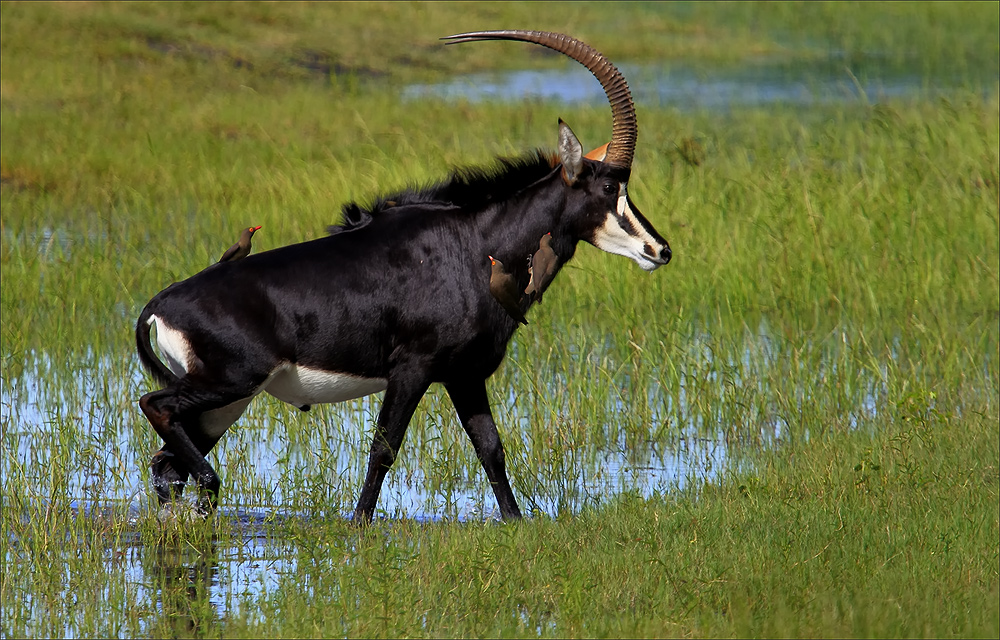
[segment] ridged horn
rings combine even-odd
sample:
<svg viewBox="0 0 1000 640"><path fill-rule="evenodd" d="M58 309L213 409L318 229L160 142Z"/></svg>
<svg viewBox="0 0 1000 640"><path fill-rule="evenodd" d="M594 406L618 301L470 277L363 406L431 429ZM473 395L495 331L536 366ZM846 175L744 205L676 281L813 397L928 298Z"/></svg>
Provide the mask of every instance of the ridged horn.
<svg viewBox="0 0 1000 640"><path fill-rule="evenodd" d="M488 40L510 40L530 42L553 49L581 63L601 82L612 109L613 123L612 137L604 162L631 168L637 137L637 126L635 108L626 80L619 70L597 50L574 38L563 34L549 32L518 30L496 30L463 33L440 38L450 44Z"/></svg>

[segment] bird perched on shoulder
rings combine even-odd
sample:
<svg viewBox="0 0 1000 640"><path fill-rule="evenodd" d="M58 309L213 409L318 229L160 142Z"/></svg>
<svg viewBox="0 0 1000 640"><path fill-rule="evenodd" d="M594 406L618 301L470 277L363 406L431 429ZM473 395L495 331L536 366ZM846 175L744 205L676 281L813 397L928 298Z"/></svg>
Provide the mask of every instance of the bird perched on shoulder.
<svg viewBox="0 0 1000 640"><path fill-rule="evenodd" d="M245 257L251 252L251 239L254 233L262 227L258 226L244 229L238 241L228 249L225 252L218 262L236 261Z"/></svg>
<svg viewBox="0 0 1000 640"><path fill-rule="evenodd" d="M505 270L502 262L488 255L491 262L490 292L513 319L522 324L527 325L528 323L520 307L520 301L519 288L513 276Z"/></svg>
<svg viewBox="0 0 1000 640"><path fill-rule="evenodd" d="M525 292L533 300L542 301L542 294L548 287L554 277L558 263L557 257L551 245L552 237L550 232L540 238L539 248L530 259L530 269L531 277Z"/></svg>

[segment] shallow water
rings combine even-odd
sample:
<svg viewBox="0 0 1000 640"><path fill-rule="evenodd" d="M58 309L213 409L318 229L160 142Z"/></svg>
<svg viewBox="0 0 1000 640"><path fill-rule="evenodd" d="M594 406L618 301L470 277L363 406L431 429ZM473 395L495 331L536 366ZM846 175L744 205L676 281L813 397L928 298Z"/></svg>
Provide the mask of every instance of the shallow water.
<svg viewBox="0 0 1000 640"><path fill-rule="evenodd" d="M104 550L109 574L124 580L129 597L162 611L184 609L175 593L188 593L191 603L208 602L219 618L233 612L237 600L265 595L284 576L295 572L295 556L273 532L274 519L349 517L360 488L381 394L302 413L266 396L257 399L209 457L223 481L220 515L236 532L237 546L211 545L198 549L143 545L137 524L158 510L148 486L148 456L160 445L136 405L137 398L152 387L130 354L90 355L76 366L59 365L45 353L32 354L18 376L5 376L0 393L4 453L3 484L32 487L27 503L69 503L77 517L122 520L133 533ZM494 407L508 453L508 467L521 507L528 515L572 513L628 492L644 496L675 491L714 478L726 466L728 443L696 426L670 428L670 437L655 441L626 434L628 407L614 389L604 388L607 397L598 403L609 423L585 436L578 431L532 430L528 399L512 389ZM396 466L387 476L378 505L379 519L498 521L494 495L444 393L432 391L419 408ZM5 566L17 566L17 539L5 549ZM192 615L182 624L206 624L203 616ZM67 619L66 636L72 636L75 622ZM64 584L73 583L68 561ZM654 411L653 420L668 420ZM54 479L53 469L65 473ZM661 397L656 406L668 406Z"/></svg>
<svg viewBox="0 0 1000 640"><path fill-rule="evenodd" d="M930 76L918 70L880 64L876 61L849 63L836 57L808 62L790 62L773 59L749 60L740 67L706 67L694 69L678 64L638 65L623 64L618 67L628 79L635 102L672 106L687 110L723 110L734 107L786 104L797 106L844 103L872 103L891 98L923 98L951 94L959 87L969 87L969 79L949 74ZM563 102L605 104L605 94L590 72L569 60L563 68L474 74L458 77L445 83L413 85L404 90L404 97L412 99L431 97L484 101L537 99ZM989 92L999 79L984 70L973 70L977 81Z"/></svg>
<svg viewBox="0 0 1000 640"><path fill-rule="evenodd" d="M703 486L726 469L734 452L776 445L788 437L790 414L813 402L801 385L822 396L833 383L841 421L849 429L876 418L885 395L885 368L860 370L851 365L853 341L845 332L833 332L814 345L819 361L790 367L791 347L775 339L764 325L745 334L745 342L720 347L711 336L698 332L686 338L682 353L670 354L672 375L652 364L656 354L645 355L641 374L616 359L610 342L531 365L530 371L517 368L525 346L514 340L504 368L489 381L494 414L507 454L508 475L523 510L552 516L576 512L624 493L649 496ZM137 398L155 388L131 352L103 355L91 352L74 364L58 364L47 353L30 353L16 375L6 368L0 389L0 423L4 448L3 481L27 482L38 501L57 498L146 509L155 502L148 486L148 460L162 444L138 409ZM382 394L301 412L265 394L257 397L208 457L222 479L221 505L236 514L295 513L349 518L360 490ZM410 424L400 455L384 481L377 516L428 521L498 519L494 495L446 394L435 384L422 400ZM782 407L770 406L769 397L787 382L794 392ZM66 475L53 487L47 474L55 467Z"/></svg>
<svg viewBox="0 0 1000 640"><path fill-rule="evenodd" d="M269 397L257 398L209 458L223 480L220 517L237 544L206 543L202 548L141 543L138 524L158 511L148 487L148 457L161 445L135 404L152 386L131 353L89 354L75 365L58 364L46 353L31 354L17 376L5 375L0 390L4 485L29 487L25 502L68 504L78 518L105 517L133 532L103 549L108 572L132 598L155 612L140 624L154 624L169 612L183 636L236 612L239 601L258 601L296 572L297 542L283 540L274 522L289 518L304 521L349 517L360 489L373 427L380 403L379 395L300 412ZM698 333L686 337L671 366L679 375L657 370L652 353L639 373L616 361L614 344L599 342L548 363L536 363L528 373L515 366L523 346L515 339L506 366L491 382L495 414L507 452L508 469L516 495L526 515L575 513L623 494L649 496L698 489L746 459L745 453L777 445L795 433L794 413L836 391L840 409L821 409L844 428L869 428L887 399L881 370L854 371L850 353L857 347L848 333L830 334L812 346L818 359L789 368L792 347L762 327L732 341ZM498 521L495 498L445 393L432 388L415 415L398 461L385 480L376 515L381 520L410 519L420 521ZM8 539L4 566L18 566L20 540ZM782 393L792 398L784 407L775 405L773 397ZM72 584L71 562L66 562L64 584ZM75 620L66 620L66 636L74 636ZM190 613L190 607L208 607L211 614ZM578 373L599 363L590 377Z"/></svg>
<svg viewBox="0 0 1000 640"><path fill-rule="evenodd" d="M22 375L4 380L0 394L4 439L19 467L40 470L64 460L76 460L66 480L66 491L74 498L143 507L151 500L145 485L149 455L160 445L134 404L151 387L136 364L123 364L118 358L100 357L79 372L59 371L46 354L39 354L26 364ZM302 483L314 485L325 483L349 495L336 501L346 518L362 481L381 393L341 404L316 407L303 414L265 395L257 399L209 457L223 479L223 499L237 500L235 508L244 510L296 508ZM676 430L670 442L643 442L638 448L612 423L606 430L605 443L583 455L552 464L551 473L528 477L516 488L527 508L554 516L562 510L574 511L622 492L637 492L646 496L683 488L692 478L702 483L725 465L725 445L693 428ZM432 520L444 517L457 520L494 518L495 499L475 456L444 394L432 392L413 421L396 466L387 477L378 507L386 517ZM505 402L495 409L512 468L530 476L532 460L552 458L545 441L535 441L527 429L532 417L520 409L513 389ZM610 417L630 413L620 397L606 399ZM442 463L448 466L439 474L435 468ZM552 475L561 477L553 486Z"/></svg>
<svg viewBox="0 0 1000 640"><path fill-rule="evenodd" d="M124 637L154 635L165 626L173 628L175 637L202 636L227 614L243 613L253 620L253 611L240 611L239 600L263 596L275 589L284 576L295 573L296 561L293 546L273 535L274 526L290 516L259 512L238 512L221 508L217 516L228 533L224 545L216 537L196 542L169 536L151 544L144 543L139 532L140 521L152 515L137 507L125 508L120 504L74 501L70 506L75 518L94 519L94 528L102 528L99 522L124 521L124 534L109 538L102 552L105 580L116 585L103 595L109 601L119 600L113 607L135 606L146 611L136 620L137 626L122 630ZM63 558L49 558L64 590L61 597L71 601L76 598L73 591L75 556L79 552L68 539ZM44 619L48 612L47 601L52 593L22 593L23 609L32 618ZM72 609L60 622L62 628L58 636L70 638L79 636L76 631L85 612ZM4 549L4 567L32 570L19 562L19 540L9 537ZM181 517L194 517L193 512L180 509ZM121 592L126 594L124 603L120 602ZM160 514L161 518L176 517Z"/></svg>

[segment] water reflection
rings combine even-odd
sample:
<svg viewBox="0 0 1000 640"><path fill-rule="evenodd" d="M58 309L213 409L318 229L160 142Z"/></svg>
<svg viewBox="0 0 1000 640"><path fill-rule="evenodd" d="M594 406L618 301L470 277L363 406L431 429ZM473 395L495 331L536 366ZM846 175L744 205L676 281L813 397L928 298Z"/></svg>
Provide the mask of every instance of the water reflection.
<svg viewBox="0 0 1000 640"><path fill-rule="evenodd" d="M211 540L196 544L176 538L139 549L139 556L145 583L149 588L155 616L149 625L152 637L203 637L220 635L218 627L219 615L211 600L211 594L219 583L219 562L216 542Z"/></svg>
<svg viewBox="0 0 1000 640"><path fill-rule="evenodd" d="M221 637L226 618L240 613L249 622L255 621L254 611L240 611L239 602L257 601L276 589L281 577L295 572L296 562L285 541L275 537L275 532L286 518L308 518L270 512L238 512L232 509L220 509L213 520L205 522L183 503L173 510L160 511L152 504L142 507L117 503L76 501L70 506L75 517L122 523L126 527L118 543L111 543L104 554L111 574L121 573L134 596L133 605L142 611L135 634L150 637ZM155 539L149 540L139 531L151 518L160 521L153 528ZM73 637L71 625L64 635Z"/></svg>

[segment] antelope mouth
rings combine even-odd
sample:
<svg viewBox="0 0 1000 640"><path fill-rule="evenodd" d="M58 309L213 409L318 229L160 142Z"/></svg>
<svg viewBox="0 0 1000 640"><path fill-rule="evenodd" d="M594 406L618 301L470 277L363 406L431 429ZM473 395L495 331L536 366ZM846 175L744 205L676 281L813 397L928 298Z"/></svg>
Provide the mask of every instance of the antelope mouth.
<svg viewBox="0 0 1000 640"><path fill-rule="evenodd" d="M645 271L651 272L668 263L671 255L669 247L664 245L658 254L653 245L646 243L639 244L633 238L621 233L617 225L609 226L612 232L608 233L608 227L598 230L588 242L604 252L629 258Z"/></svg>
<svg viewBox="0 0 1000 640"><path fill-rule="evenodd" d="M634 260L644 271L651 272L667 264L669 260L657 257L652 257L644 254Z"/></svg>

